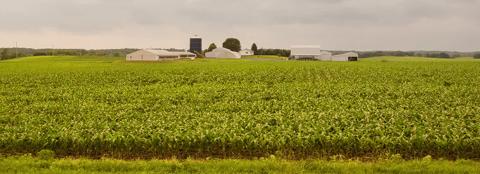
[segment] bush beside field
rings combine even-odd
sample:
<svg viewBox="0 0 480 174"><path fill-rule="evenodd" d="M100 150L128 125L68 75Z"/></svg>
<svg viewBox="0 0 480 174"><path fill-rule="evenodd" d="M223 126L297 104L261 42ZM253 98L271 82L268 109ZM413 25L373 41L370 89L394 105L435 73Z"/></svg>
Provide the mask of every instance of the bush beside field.
<svg viewBox="0 0 480 174"><path fill-rule="evenodd" d="M357 157L374 157L386 154L398 154L405 158L417 158L431 155L435 158L455 158L480 159L480 63L475 61L417 62L410 61L386 63L380 61L347 63L337 62L215 61L173 61L157 63L131 63L115 59L103 59L71 57L44 57L0 62L0 139L0 154L35 153L48 148L59 156L73 156L131 158L185 158L189 157L250 158L274 155L289 159L312 158L339 155L346 158Z"/></svg>

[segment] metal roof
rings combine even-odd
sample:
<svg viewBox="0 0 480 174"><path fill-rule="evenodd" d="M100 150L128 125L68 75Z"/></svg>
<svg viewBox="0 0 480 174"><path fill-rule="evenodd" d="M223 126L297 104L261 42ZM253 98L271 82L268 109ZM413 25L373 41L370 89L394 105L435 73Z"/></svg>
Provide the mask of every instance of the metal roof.
<svg viewBox="0 0 480 174"><path fill-rule="evenodd" d="M171 56L188 55L195 55L195 54L188 52L185 51L181 52L174 52L163 50L143 50L149 52L158 56Z"/></svg>

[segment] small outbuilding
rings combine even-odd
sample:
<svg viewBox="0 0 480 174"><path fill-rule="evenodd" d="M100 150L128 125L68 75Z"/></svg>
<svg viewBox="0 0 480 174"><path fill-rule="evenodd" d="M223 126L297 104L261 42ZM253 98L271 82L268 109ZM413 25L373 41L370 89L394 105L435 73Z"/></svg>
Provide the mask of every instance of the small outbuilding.
<svg viewBox="0 0 480 174"><path fill-rule="evenodd" d="M239 59L241 58L241 54L237 52L235 52L225 48L217 48L209 52L205 53L205 56L208 58L230 58Z"/></svg>
<svg viewBox="0 0 480 174"><path fill-rule="evenodd" d="M239 53L242 55L240 56L250 56L254 55L254 51L249 49L245 49L243 51L242 49Z"/></svg>
<svg viewBox="0 0 480 174"><path fill-rule="evenodd" d="M196 58L196 55L192 53L184 51L180 52L181 51L177 52L162 50L141 50L137 51L127 55L126 58L127 61L151 61L168 60L172 60L184 58L192 59Z"/></svg>

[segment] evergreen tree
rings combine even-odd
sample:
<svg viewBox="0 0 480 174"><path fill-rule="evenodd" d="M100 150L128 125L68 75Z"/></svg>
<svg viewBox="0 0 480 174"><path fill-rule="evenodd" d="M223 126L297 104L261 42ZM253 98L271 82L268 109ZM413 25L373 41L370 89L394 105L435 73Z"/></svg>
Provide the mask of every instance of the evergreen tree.
<svg viewBox="0 0 480 174"><path fill-rule="evenodd" d="M254 53L256 55L257 55L258 49L257 45L254 43L253 42L251 49Z"/></svg>

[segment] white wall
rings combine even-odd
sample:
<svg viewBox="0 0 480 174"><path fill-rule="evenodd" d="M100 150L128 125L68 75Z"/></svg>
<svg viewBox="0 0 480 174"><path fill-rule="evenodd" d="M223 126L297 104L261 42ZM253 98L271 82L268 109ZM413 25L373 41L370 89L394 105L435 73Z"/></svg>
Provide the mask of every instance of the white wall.
<svg viewBox="0 0 480 174"><path fill-rule="evenodd" d="M291 56L295 58L296 59L315 59L325 61L330 61L332 58L332 53L326 51L322 51L318 48L294 48L293 47Z"/></svg>
<svg viewBox="0 0 480 174"><path fill-rule="evenodd" d="M210 52L208 52L204 55L208 58L241 58L241 57L240 53L231 51L227 49L222 48L218 48Z"/></svg>
<svg viewBox="0 0 480 174"><path fill-rule="evenodd" d="M319 55L321 51L321 49L320 48L308 47L303 48L299 47L295 47L291 48L291 54L292 56L297 55Z"/></svg>
<svg viewBox="0 0 480 174"><path fill-rule="evenodd" d="M342 54L333 56L332 59L332 61L349 61L349 59L347 58L352 57L357 57L358 59L359 55L356 53L350 52L348 53Z"/></svg>
<svg viewBox="0 0 480 174"><path fill-rule="evenodd" d="M154 61L158 60L158 56L157 56L154 54L144 50L140 50L133 53L127 55L126 58L127 60L132 61Z"/></svg>
<svg viewBox="0 0 480 174"><path fill-rule="evenodd" d="M348 61L348 57L347 57L343 55L334 55L336 56L332 56L332 61Z"/></svg>

